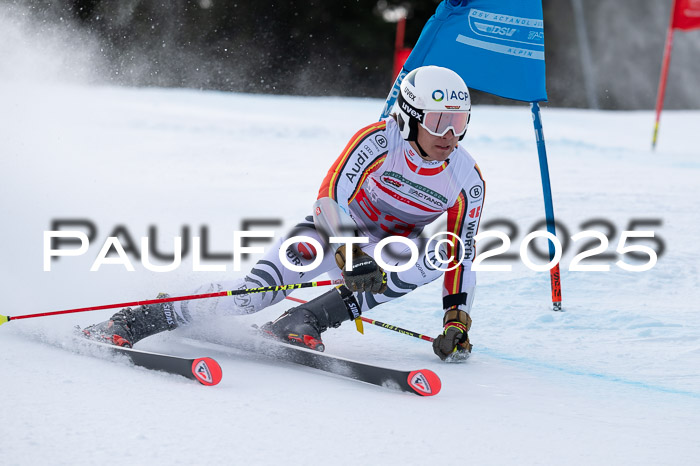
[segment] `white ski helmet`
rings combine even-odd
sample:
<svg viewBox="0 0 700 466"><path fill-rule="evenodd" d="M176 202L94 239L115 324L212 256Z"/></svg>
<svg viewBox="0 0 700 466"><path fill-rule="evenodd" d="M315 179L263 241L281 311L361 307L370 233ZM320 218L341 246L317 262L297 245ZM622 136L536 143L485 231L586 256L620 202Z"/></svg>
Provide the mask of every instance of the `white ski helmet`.
<svg viewBox="0 0 700 466"><path fill-rule="evenodd" d="M417 68L408 73L401 84L400 93L397 99L397 120L403 138L408 141L415 141L417 137L419 124L431 134L438 136L442 136L450 130L461 140L465 135L470 118L471 103L469 90L462 78L455 72L447 68L430 65Z"/></svg>

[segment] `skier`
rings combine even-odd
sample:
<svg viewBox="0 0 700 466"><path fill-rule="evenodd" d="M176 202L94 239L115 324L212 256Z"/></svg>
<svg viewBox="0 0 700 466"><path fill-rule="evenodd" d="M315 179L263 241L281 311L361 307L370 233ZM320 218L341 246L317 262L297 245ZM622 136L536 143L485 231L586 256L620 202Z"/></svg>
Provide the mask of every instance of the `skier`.
<svg viewBox="0 0 700 466"><path fill-rule="evenodd" d="M195 293L207 293L235 289L240 290L293 283L325 273L334 278L344 278L345 283L306 303L288 310L277 319L264 325L261 330L280 340L322 351L321 332L353 319L359 325L362 312L401 296L444 275L442 291L443 331L433 342L433 350L441 359L464 360L471 351L468 333L472 322L470 316L476 280L471 266L475 253L473 238L477 232L484 196L484 181L474 159L459 143L465 135L470 118L471 104L468 87L458 74L446 68L425 65L408 73L402 83L394 114L357 132L331 167L321 186L312 214L276 243L242 280L212 283L199 288ZM116 345L129 346L150 335L174 328L207 311L234 314L254 313L285 298L288 292L252 293L210 300L176 302L121 309L110 320L84 329L87 336L107 340ZM436 251L421 251L418 260L407 270L387 273L376 263L375 248L381 239L392 235L406 238L418 246L420 232L447 211L447 229L451 239ZM286 267L279 258L279 245L291 236L307 236L331 251L312 272L298 272ZM310 265L319 253L309 241L290 244L285 253L291 264ZM379 252L385 264L399 264L411 255L409 245L392 242ZM329 243L329 237L366 237L368 242L337 245ZM450 270L443 273L435 255L450 263Z"/></svg>

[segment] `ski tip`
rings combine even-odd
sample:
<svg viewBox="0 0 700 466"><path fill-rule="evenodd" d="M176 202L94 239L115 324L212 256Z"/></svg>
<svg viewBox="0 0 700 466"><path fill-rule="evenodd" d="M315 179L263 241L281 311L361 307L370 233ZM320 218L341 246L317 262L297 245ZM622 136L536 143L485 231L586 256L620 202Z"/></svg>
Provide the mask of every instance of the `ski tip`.
<svg viewBox="0 0 700 466"><path fill-rule="evenodd" d="M9 321L10 319L10 317L8 316L0 315L0 325L1 325Z"/></svg>
<svg viewBox="0 0 700 466"><path fill-rule="evenodd" d="M425 369L410 372L407 380L410 387L418 394L422 396L433 396L439 393L441 389L441 381L437 374L432 371Z"/></svg>
<svg viewBox="0 0 700 466"><path fill-rule="evenodd" d="M207 357L202 358L198 358L193 361L192 368L192 372L197 381L204 385L209 386L217 385L222 379L222 370L219 364L214 359Z"/></svg>

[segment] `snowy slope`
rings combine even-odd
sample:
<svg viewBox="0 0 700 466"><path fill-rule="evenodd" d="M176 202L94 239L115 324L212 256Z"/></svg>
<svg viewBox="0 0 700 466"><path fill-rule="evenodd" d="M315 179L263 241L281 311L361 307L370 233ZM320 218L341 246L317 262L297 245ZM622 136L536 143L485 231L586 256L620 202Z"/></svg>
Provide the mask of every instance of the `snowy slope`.
<svg viewBox="0 0 700 466"><path fill-rule="evenodd" d="M293 304L282 304L250 317L205 320L191 328L143 341L142 348L216 357L224 369L224 381L209 389L179 377L151 372L83 353L70 339L73 326L93 323L112 315L107 311L11 322L0 327L0 429L2 465L94 464L117 460L129 464L309 464L413 464L444 461L492 464L698 464L700 412L700 341L698 213L700 112L664 112L658 151L649 152L652 112L602 112L543 109L556 216L573 236L591 219L605 219L617 229L610 237L610 253L632 219L660 220L654 229L666 249L650 272L624 272L609 259L610 272L568 272L568 265L581 244L570 245L562 261L565 313L549 312L549 273L534 272L513 258L511 272L481 272L473 315L474 356L464 365L446 365L433 356L430 344L368 325L362 337L350 325L324 334L328 353L403 369L429 368L441 375L444 390L434 398L419 398L207 345L231 330L271 319ZM4 315L15 315L150 298L158 292L187 293L201 282L239 276L229 261L208 262L227 266L227 272L193 272L190 253L175 272L150 273L135 259L133 273L117 265L105 265L97 272L88 271L107 236L121 225L136 241L155 225L159 251L171 251L174 235L198 236L202 226L208 227L211 252L231 253L233 233L245 218L281 219L283 231L308 214L324 173L355 130L375 120L383 103L375 100L257 96L178 90L27 86L16 84L0 87L0 217L3 221L0 263ZM539 171L528 107L476 107L465 143L485 174L487 193L483 222L508 218L520 228L509 251L516 252L528 228L544 216ZM438 282L372 311L372 318L431 335L439 333L441 314ZM41 237L55 219L88 219L97 226L97 237L85 256L60 258L44 273ZM196 338L202 345L183 344L182 337ZM310 298L318 292L304 291L296 296Z"/></svg>

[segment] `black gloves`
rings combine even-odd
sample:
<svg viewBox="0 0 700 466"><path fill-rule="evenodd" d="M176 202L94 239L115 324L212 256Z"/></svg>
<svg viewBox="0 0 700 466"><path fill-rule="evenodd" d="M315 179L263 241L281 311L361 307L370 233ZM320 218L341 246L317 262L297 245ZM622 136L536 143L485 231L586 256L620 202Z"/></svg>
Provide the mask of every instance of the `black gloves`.
<svg viewBox="0 0 700 466"><path fill-rule="evenodd" d="M471 326L472 321L469 315L464 311L455 308L446 310L443 320L444 325L443 332L433 342L433 349L436 355L442 360L459 361L467 359L471 352L472 346L469 341L467 333Z"/></svg>
<svg viewBox="0 0 700 466"><path fill-rule="evenodd" d="M353 259L351 271L345 271L346 261L346 245L343 245L338 248L335 254L336 263L341 270L346 285L352 292L359 292L368 291L375 294L380 294L387 290L387 279L386 275L373 258L362 251L359 246L353 243L352 248Z"/></svg>

